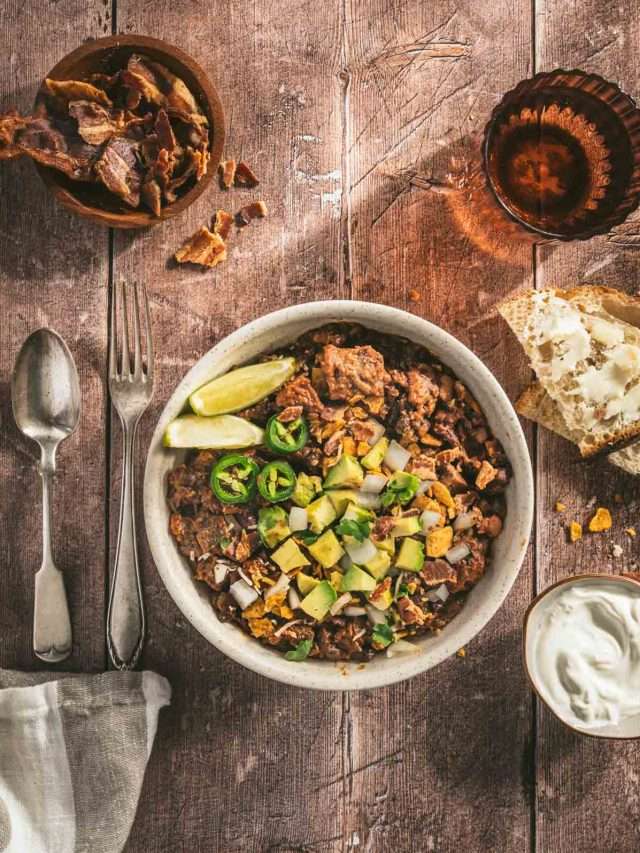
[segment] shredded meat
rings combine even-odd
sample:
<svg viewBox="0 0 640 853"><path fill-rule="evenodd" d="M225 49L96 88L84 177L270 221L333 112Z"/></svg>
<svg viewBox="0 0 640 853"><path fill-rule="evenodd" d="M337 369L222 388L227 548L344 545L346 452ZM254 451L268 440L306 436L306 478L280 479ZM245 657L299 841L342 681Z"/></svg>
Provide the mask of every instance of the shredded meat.
<svg viewBox="0 0 640 853"><path fill-rule="evenodd" d="M440 559L426 560L420 573L426 584L430 586L437 585L448 582L452 582L456 581L456 573L453 567L447 561Z"/></svg>
<svg viewBox="0 0 640 853"><path fill-rule="evenodd" d="M371 346L359 346L347 348L340 348L328 343L322 351L321 366L325 376L330 400L348 400L358 394L380 396L384 395L384 383L387 376L385 369L383 356Z"/></svg>
<svg viewBox="0 0 640 853"><path fill-rule="evenodd" d="M282 423L289 423L295 420L303 414L303 405L295 405L293 406L289 406L281 411L276 419Z"/></svg>
<svg viewBox="0 0 640 853"><path fill-rule="evenodd" d="M324 406L309 379L305 375L301 374L288 381L278 393L276 399L277 406L284 408L291 406L301 406L308 411L319 414L324 410Z"/></svg>
<svg viewBox="0 0 640 853"><path fill-rule="evenodd" d="M425 612L407 596L404 596L399 598L397 604L400 617L405 624L409 624L422 625L425 620Z"/></svg>
<svg viewBox="0 0 640 853"><path fill-rule="evenodd" d="M219 235L209 231L206 227L202 227L184 243L182 247L175 253L175 259L180 263L192 263L208 267L213 267L226 259L226 252L225 243Z"/></svg>
<svg viewBox="0 0 640 853"><path fill-rule="evenodd" d="M439 395L439 387L431 378L421 371L413 369L407 373L408 383L408 402L412 405L429 415L434 411Z"/></svg>

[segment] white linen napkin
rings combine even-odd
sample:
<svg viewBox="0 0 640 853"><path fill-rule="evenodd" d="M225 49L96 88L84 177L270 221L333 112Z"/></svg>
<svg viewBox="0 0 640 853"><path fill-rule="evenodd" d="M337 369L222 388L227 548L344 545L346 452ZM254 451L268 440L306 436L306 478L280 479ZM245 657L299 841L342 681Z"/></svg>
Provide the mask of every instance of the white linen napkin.
<svg viewBox="0 0 640 853"><path fill-rule="evenodd" d="M146 766L156 733L159 709L170 703L171 691L167 680L151 672L110 672L100 675L69 675L57 673L21 673L0 669L0 853L117 853L123 849L133 822Z"/></svg>

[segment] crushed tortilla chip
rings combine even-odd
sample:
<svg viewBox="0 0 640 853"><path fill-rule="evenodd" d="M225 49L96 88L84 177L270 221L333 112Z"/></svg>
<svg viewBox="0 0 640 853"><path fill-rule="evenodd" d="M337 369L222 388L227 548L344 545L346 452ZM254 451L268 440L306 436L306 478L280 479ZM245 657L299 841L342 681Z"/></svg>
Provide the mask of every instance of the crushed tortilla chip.
<svg viewBox="0 0 640 853"><path fill-rule="evenodd" d="M453 530L451 526L447 526L442 528L431 529L428 534L426 551L428 557L436 558L444 556L451 547L453 539Z"/></svg>
<svg viewBox="0 0 640 853"><path fill-rule="evenodd" d="M581 524L575 521L571 521L569 525L569 536L571 542L575 542L581 539L583 533Z"/></svg>
<svg viewBox="0 0 640 853"><path fill-rule="evenodd" d="M608 509L602 507L598 507L595 514L589 522L588 526L589 532L602 532L611 528L612 524L612 518Z"/></svg>
<svg viewBox="0 0 640 853"><path fill-rule="evenodd" d="M456 653L458 657L462 658L466 657L466 651L464 647L461 647Z"/></svg>
<svg viewBox="0 0 640 853"><path fill-rule="evenodd" d="M562 501L558 500L555 504L555 511L560 513L565 511L566 510L566 506Z"/></svg>
<svg viewBox="0 0 640 853"><path fill-rule="evenodd" d="M212 268L225 260L227 255L224 240L217 234L211 232L204 226L191 236L175 254L175 259L180 263L191 263Z"/></svg>
<svg viewBox="0 0 640 853"><path fill-rule="evenodd" d="M447 486L439 482L434 482L431 487L431 493L438 502L448 508L455 508L455 502Z"/></svg>
<svg viewBox="0 0 640 853"><path fill-rule="evenodd" d="M266 610L264 601L261 599L257 599L254 603L248 606L242 613L243 617L248 620L260 618L265 615Z"/></svg>
<svg viewBox="0 0 640 853"><path fill-rule="evenodd" d="M627 527L629 528L625 528L625 533L631 537L633 538L636 537L637 533L635 528L633 527Z"/></svg>
<svg viewBox="0 0 640 853"><path fill-rule="evenodd" d="M274 625L268 618L261 618L259 619L252 619L248 620L248 625L251 632L254 637L258 638L271 635L274 631Z"/></svg>

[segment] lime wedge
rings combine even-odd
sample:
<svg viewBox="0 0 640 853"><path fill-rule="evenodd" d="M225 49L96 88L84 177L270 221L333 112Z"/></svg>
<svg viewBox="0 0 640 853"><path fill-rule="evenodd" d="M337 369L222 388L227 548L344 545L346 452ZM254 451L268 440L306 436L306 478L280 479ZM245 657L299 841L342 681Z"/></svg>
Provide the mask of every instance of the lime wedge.
<svg viewBox="0 0 640 853"><path fill-rule="evenodd" d="M290 357L239 368L215 379L195 391L189 398L190 407L197 415L208 416L219 415L242 410L258 402L280 387L296 370L296 360Z"/></svg>
<svg viewBox="0 0 640 853"><path fill-rule="evenodd" d="M238 449L261 444L263 440L264 431L259 427L242 418L231 415L223 415L215 417L202 417L194 415L185 415L179 417L171 422L166 429L163 439L163 444L168 447L177 448L222 449Z"/></svg>

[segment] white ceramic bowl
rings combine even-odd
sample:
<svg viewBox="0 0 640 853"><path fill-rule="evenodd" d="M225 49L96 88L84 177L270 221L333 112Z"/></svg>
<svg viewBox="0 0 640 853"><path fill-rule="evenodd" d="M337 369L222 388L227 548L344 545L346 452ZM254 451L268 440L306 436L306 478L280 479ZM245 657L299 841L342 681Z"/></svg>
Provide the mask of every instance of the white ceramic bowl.
<svg viewBox="0 0 640 853"><path fill-rule="evenodd" d="M496 613L518 575L529 540L534 504L532 471L527 447L517 416L499 383L481 361L459 341L433 324L401 310L377 304L354 301L322 301L279 310L243 326L216 345L188 372L166 405L152 438L145 471L144 508L147 534L154 559L166 588L184 615L203 636L224 654L255 672L283 682L308 688L339 690L370 689L407 679L440 663L470 641ZM232 624L219 622L212 609L206 587L193 581L188 563L182 558L168 530L169 512L165 499L167 474L184 457L184 451L168 450L161 443L166 425L182 411L189 394L209 380L294 340L306 331L334 321L355 322L379 331L404 337L426 347L453 371L470 389L484 411L496 437L501 441L515 472L506 494L508 510L504 530L494 543L491 563L486 575L470 593L461 613L438 635L419 640L420 652L388 658L381 654L364 666L323 661L288 662L281 653L263 646Z"/></svg>

